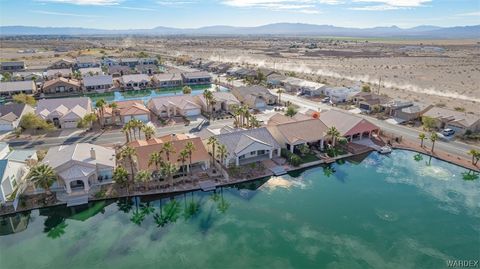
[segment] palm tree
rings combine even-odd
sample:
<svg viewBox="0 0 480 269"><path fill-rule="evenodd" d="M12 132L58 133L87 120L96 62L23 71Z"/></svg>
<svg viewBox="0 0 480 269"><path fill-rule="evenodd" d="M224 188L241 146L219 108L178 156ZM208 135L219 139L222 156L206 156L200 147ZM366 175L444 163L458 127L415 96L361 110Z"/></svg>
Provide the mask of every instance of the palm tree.
<svg viewBox="0 0 480 269"><path fill-rule="evenodd" d="M121 132L125 134L126 138L126 142L129 143L131 138L130 136L130 132L128 124L125 124L122 128Z"/></svg>
<svg viewBox="0 0 480 269"><path fill-rule="evenodd" d="M40 187L40 188L44 189L47 195L51 195L51 191L50 188L57 179L57 177L53 168L47 164L41 164L32 168L29 174L28 175L28 179L32 182L33 182L36 188Z"/></svg>
<svg viewBox="0 0 480 269"><path fill-rule="evenodd" d="M210 145L212 149L211 151L212 155L212 161L215 166L215 150L217 143L218 145L218 139L214 136L212 136L208 138L207 146L208 145Z"/></svg>
<svg viewBox="0 0 480 269"><path fill-rule="evenodd" d="M211 91L207 90L206 89L203 93L203 98L204 96L206 103L207 109L210 113L211 101L213 98L213 93Z"/></svg>
<svg viewBox="0 0 480 269"><path fill-rule="evenodd" d="M99 119L102 126L104 125L104 108L106 104L105 100L102 98L98 100L97 100L95 104L95 106L98 111L100 117Z"/></svg>
<svg viewBox="0 0 480 269"><path fill-rule="evenodd" d="M189 155L188 151L184 149L179 153L178 161L181 162L182 166L182 177L186 175L185 170L185 164Z"/></svg>
<svg viewBox="0 0 480 269"><path fill-rule="evenodd" d="M148 164L149 167L153 165L155 166L157 172L158 171L159 171L161 166L163 163L163 159L161 155L161 152L155 152L150 155L150 156Z"/></svg>
<svg viewBox="0 0 480 269"><path fill-rule="evenodd" d="M184 86L182 90L183 94L191 94L192 90L192 88L188 86Z"/></svg>
<svg viewBox="0 0 480 269"><path fill-rule="evenodd" d="M145 125L141 120L135 119L133 119L128 122L131 127L133 130L133 131L135 135L135 130L138 130L138 137L140 140L141 136L141 131Z"/></svg>
<svg viewBox="0 0 480 269"><path fill-rule="evenodd" d="M141 182L143 183L147 182L151 180L151 173L147 170L141 170L143 171L139 171L135 177L135 181L137 182Z"/></svg>
<svg viewBox="0 0 480 269"><path fill-rule="evenodd" d="M227 148L224 144L220 144L218 147L218 153L217 157L219 157L220 162L224 165L225 165L224 162L225 162L225 158L228 152Z"/></svg>
<svg viewBox="0 0 480 269"><path fill-rule="evenodd" d="M175 152L175 150L173 146L172 142L169 141L169 142L164 143L162 147L162 152L164 152L166 156L167 160L167 162L170 162L170 154L176 153Z"/></svg>
<svg viewBox="0 0 480 269"><path fill-rule="evenodd" d="M432 132L430 136L430 140L432 143L432 149L431 147L432 154L434 151L434 149L435 143L438 138L438 137L437 133L433 132Z"/></svg>
<svg viewBox="0 0 480 269"><path fill-rule="evenodd" d="M168 163L164 163L161 170L162 170L162 174L166 176L170 181L171 182L171 186L173 186L173 175L177 172L177 168L174 164L167 162Z"/></svg>
<svg viewBox="0 0 480 269"><path fill-rule="evenodd" d="M297 113L296 109L292 106L288 106L287 110L285 114L287 116L292 117Z"/></svg>
<svg viewBox="0 0 480 269"><path fill-rule="evenodd" d="M337 130L335 126L330 127L327 131L327 135L331 137L332 141L332 146L335 147L335 143L337 138L340 136L340 132Z"/></svg>
<svg viewBox="0 0 480 269"><path fill-rule="evenodd" d="M188 153L189 161L189 165L190 177L192 174L191 166L192 164L192 157L193 153L196 149L195 150L195 146L192 141L188 141L185 146L185 149Z"/></svg>
<svg viewBox="0 0 480 269"><path fill-rule="evenodd" d="M131 179L133 180L135 176L134 169L135 160L134 159L136 155L136 150L133 148L129 146L123 147L120 153L120 160L128 160L130 165L131 171Z"/></svg>
<svg viewBox="0 0 480 269"><path fill-rule="evenodd" d="M128 186L128 174L127 170L123 167L120 166L115 169L112 177L114 181L118 184L123 187ZM128 192L128 187L127 190Z"/></svg>
<svg viewBox="0 0 480 269"><path fill-rule="evenodd" d="M475 165L477 164L480 158L480 151L474 150L476 149L472 149L468 151L468 154L472 156L472 164Z"/></svg>
<svg viewBox="0 0 480 269"><path fill-rule="evenodd" d="M250 128L256 128L260 127L260 123L257 118L253 115L251 115L250 118Z"/></svg>
<svg viewBox="0 0 480 269"><path fill-rule="evenodd" d="M152 126L148 125L144 125L142 128L142 130L144 134L146 140L148 140L154 137L155 135L155 128Z"/></svg>
<svg viewBox="0 0 480 269"><path fill-rule="evenodd" d="M281 96L285 91L282 89L278 89L277 91L278 97L278 101L281 106Z"/></svg>
<svg viewBox="0 0 480 269"><path fill-rule="evenodd" d="M116 111L118 107L118 106L116 102L113 102L107 106L112 109L112 124L116 125Z"/></svg>
<svg viewBox="0 0 480 269"><path fill-rule="evenodd" d="M424 140L426 139L426 135L424 133L420 133L418 137L421 141L421 146L423 149Z"/></svg>

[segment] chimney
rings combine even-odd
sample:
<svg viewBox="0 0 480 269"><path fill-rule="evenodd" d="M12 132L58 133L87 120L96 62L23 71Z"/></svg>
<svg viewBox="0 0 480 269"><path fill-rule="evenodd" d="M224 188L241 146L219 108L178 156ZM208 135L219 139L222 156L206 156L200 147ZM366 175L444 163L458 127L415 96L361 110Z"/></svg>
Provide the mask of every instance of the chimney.
<svg viewBox="0 0 480 269"><path fill-rule="evenodd" d="M91 158L95 160L96 158L96 153L93 147L92 149L91 147L90 152Z"/></svg>

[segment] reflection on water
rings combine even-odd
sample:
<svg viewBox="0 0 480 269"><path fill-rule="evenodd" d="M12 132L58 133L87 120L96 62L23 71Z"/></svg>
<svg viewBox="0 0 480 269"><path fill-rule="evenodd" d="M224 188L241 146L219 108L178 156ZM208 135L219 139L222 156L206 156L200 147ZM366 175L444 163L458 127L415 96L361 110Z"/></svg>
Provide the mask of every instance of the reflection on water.
<svg viewBox="0 0 480 269"><path fill-rule="evenodd" d="M214 192L192 192L169 196L165 195L145 196L97 202L70 208L62 206L0 217L0 259L4 268L159 268L226 268L442 268L446 259L473 259L479 251L478 237L480 233L480 197L478 180L464 180L463 175L479 175L434 159L428 162L415 160L414 153L395 150L389 158L372 152L363 162L350 161L304 170L294 177L290 175L248 182L218 189ZM51 255L45 255L44 249L48 249ZM29 259L23 259L25 253L29 253Z"/></svg>

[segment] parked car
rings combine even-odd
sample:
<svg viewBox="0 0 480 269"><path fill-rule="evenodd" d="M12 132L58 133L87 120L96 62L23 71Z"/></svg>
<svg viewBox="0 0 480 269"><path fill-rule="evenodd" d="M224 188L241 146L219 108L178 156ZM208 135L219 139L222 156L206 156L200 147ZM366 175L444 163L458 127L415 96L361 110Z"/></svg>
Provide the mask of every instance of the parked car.
<svg viewBox="0 0 480 269"><path fill-rule="evenodd" d="M330 97L326 97L321 100L322 103L326 103L330 102Z"/></svg>
<svg viewBox="0 0 480 269"><path fill-rule="evenodd" d="M442 135L446 137L453 136L455 133L455 131L449 128L446 128L448 129L444 129L442 132Z"/></svg>

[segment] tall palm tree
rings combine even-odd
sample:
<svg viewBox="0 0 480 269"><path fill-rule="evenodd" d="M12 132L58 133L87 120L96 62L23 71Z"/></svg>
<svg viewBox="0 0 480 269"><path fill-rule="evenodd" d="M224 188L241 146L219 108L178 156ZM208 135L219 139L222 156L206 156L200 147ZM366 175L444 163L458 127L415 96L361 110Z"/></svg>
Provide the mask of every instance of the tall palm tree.
<svg viewBox="0 0 480 269"><path fill-rule="evenodd" d="M35 187L44 189L47 195L51 195L51 191L50 188L57 179L57 177L53 168L47 164L39 164L41 165L34 166L30 171L28 175L28 179L32 182L34 183Z"/></svg>
<svg viewBox="0 0 480 269"><path fill-rule="evenodd" d="M126 142L129 143L131 140L129 127L126 123L122 128L121 132L125 134L126 138Z"/></svg>
<svg viewBox="0 0 480 269"><path fill-rule="evenodd" d="M217 143L218 145L218 139L214 136L212 136L208 138L207 145L210 145L212 149L211 151L212 155L212 161L215 166L215 150Z"/></svg>
<svg viewBox="0 0 480 269"><path fill-rule="evenodd" d="M277 91L278 97L278 101L281 106L281 96L285 91L282 89L278 89Z"/></svg>
<svg viewBox="0 0 480 269"><path fill-rule="evenodd" d="M432 154L434 151L434 149L435 143L438 138L438 137L437 133L433 132L432 132L430 136L430 140L432 143L432 149L431 147Z"/></svg>
<svg viewBox="0 0 480 269"><path fill-rule="evenodd" d="M327 131L327 135L331 137L332 141L332 146L335 147L336 140L340 135L340 133L335 126L330 127Z"/></svg>
<svg viewBox="0 0 480 269"><path fill-rule="evenodd" d="M424 133L420 133L418 137L420 139L421 143L421 147L423 148L424 144L424 140L426 139L426 135Z"/></svg>
<svg viewBox="0 0 480 269"><path fill-rule="evenodd" d="M217 158L218 156L220 161L224 166L225 164L225 158L227 154L228 153L227 148L224 144L220 144L218 147L218 153Z"/></svg>
<svg viewBox="0 0 480 269"><path fill-rule="evenodd" d="M253 115L251 115L250 118L250 128L256 128L260 127L260 123L257 118Z"/></svg>
<svg viewBox="0 0 480 269"><path fill-rule="evenodd" d="M144 132L145 140L148 140L154 137L155 135L155 128L152 126L148 125L144 125L142 128L143 134Z"/></svg>
<svg viewBox="0 0 480 269"><path fill-rule="evenodd" d="M150 155L148 165L149 167L153 165L155 166L157 172L158 171L159 171L161 166L163 163L163 159L161 155L161 152L155 152Z"/></svg>
<svg viewBox="0 0 480 269"><path fill-rule="evenodd" d="M131 170L131 179L133 180L135 176L134 169L135 164L136 150L133 148L129 146L123 147L120 153L120 160L128 160Z"/></svg>
<svg viewBox="0 0 480 269"><path fill-rule="evenodd" d="M170 154L174 154L175 153L175 149L174 148L172 142L169 141L169 142L164 143L162 147L162 152L164 152L166 156L167 160L167 162L170 162Z"/></svg>
<svg viewBox="0 0 480 269"><path fill-rule="evenodd" d="M99 116L100 123L103 127L104 123L104 108L106 104L106 101L102 98L98 100L97 100L95 104L95 106L98 111L100 118Z"/></svg>
<svg viewBox="0 0 480 269"><path fill-rule="evenodd" d="M184 149L188 152L189 162L189 166L190 176L192 176L192 172L191 168L192 162L192 157L193 153L196 149L194 143L190 141L189 140L186 144Z"/></svg>
<svg viewBox="0 0 480 269"><path fill-rule="evenodd" d="M127 170L123 167L120 166L115 169L112 177L115 182L116 183L123 187L128 186L128 174ZM128 192L128 187L127 190Z"/></svg>
<svg viewBox="0 0 480 269"><path fill-rule="evenodd" d="M480 158L480 152L474 149L470 149L468 152L468 154L472 156L472 160L471 161L473 165L476 165L478 162Z"/></svg>
<svg viewBox="0 0 480 269"><path fill-rule="evenodd" d="M210 111L211 103L212 98L213 100L213 93L211 91L207 90L206 89L203 93L203 97L205 98L207 109L207 111Z"/></svg>
<svg viewBox="0 0 480 269"><path fill-rule="evenodd" d="M107 106L112 109L112 124L115 125L116 125L116 111L118 108L118 106L116 102L113 102Z"/></svg>
<svg viewBox="0 0 480 269"><path fill-rule="evenodd" d="M164 163L161 170L163 175L165 175L170 181L172 187L173 185L173 176L177 171L177 167L173 164L169 162L165 163Z"/></svg>
<svg viewBox="0 0 480 269"><path fill-rule="evenodd" d="M185 164L188 158L189 154L187 150L183 149L179 154L178 160L182 165L182 176L183 178L186 174L185 169Z"/></svg>

